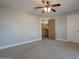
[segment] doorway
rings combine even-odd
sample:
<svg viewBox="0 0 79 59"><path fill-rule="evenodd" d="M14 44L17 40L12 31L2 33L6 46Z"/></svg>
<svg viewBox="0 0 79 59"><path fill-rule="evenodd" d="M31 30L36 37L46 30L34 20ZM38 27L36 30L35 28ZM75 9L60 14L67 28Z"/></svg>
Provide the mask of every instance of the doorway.
<svg viewBox="0 0 79 59"><path fill-rule="evenodd" d="M50 39L55 40L55 20L54 19L50 19L48 20L42 20L41 24L42 26L42 39Z"/></svg>

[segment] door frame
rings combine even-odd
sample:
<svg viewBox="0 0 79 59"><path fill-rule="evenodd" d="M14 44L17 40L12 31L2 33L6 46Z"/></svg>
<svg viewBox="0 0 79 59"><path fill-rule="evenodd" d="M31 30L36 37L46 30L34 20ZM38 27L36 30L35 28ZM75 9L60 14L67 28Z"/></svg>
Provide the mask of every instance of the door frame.
<svg viewBox="0 0 79 59"><path fill-rule="evenodd" d="M52 19L53 21L53 18L41 18L40 21L40 35L42 40L42 20L51 20ZM56 39L56 34L55 35L55 41ZM54 32L56 33L56 31ZM55 19L54 18L54 20L55 20ZM55 27L55 29L56 29L56 28Z"/></svg>

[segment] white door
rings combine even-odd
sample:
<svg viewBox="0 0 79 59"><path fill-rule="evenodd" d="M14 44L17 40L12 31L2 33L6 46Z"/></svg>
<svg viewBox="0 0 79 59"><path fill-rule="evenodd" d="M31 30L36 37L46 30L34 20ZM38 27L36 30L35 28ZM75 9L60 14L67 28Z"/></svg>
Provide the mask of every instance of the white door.
<svg viewBox="0 0 79 59"><path fill-rule="evenodd" d="M74 42L79 42L79 14L75 14L77 15L71 15L67 16L67 40Z"/></svg>

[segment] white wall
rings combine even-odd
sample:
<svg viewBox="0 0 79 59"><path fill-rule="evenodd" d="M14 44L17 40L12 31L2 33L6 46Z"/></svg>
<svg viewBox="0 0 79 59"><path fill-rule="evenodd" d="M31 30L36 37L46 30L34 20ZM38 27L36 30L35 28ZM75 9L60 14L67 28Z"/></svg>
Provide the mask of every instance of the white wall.
<svg viewBox="0 0 79 59"><path fill-rule="evenodd" d="M14 9L13 9L6 7L0 7L0 47L8 45L15 44L20 42L24 42L32 40L40 39L41 35L40 37L40 17L37 16L26 12L27 13Z"/></svg>
<svg viewBox="0 0 79 59"><path fill-rule="evenodd" d="M68 15L67 18L67 37L68 41L77 42L79 42L79 14L75 14L71 15Z"/></svg>
<svg viewBox="0 0 79 59"><path fill-rule="evenodd" d="M55 22L56 34L56 39L59 40L66 40L67 38L67 16L65 15L60 15L55 17Z"/></svg>
<svg viewBox="0 0 79 59"><path fill-rule="evenodd" d="M78 33L79 29L79 10L73 10L75 11L71 11L67 13L64 13L55 17L56 21L56 39L58 40L63 39L67 39L67 41L78 42L79 42L79 31Z"/></svg>

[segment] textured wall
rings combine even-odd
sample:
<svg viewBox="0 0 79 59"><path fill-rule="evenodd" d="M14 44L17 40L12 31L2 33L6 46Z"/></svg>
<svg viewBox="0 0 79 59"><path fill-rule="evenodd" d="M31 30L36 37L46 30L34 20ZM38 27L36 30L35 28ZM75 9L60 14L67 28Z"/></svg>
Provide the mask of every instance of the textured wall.
<svg viewBox="0 0 79 59"><path fill-rule="evenodd" d="M8 45L15 44L21 42L30 41L31 40L40 39L40 17L37 16L29 13L20 11L6 7L0 7L0 47Z"/></svg>
<svg viewBox="0 0 79 59"><path fill-rule="evenodd" d="M67 38L67 16L65 15L59 15L61 16L57 16L55 19L56 24L55 22L56 29L56 38L58 39L62 39L66 40Z"/></svg>

